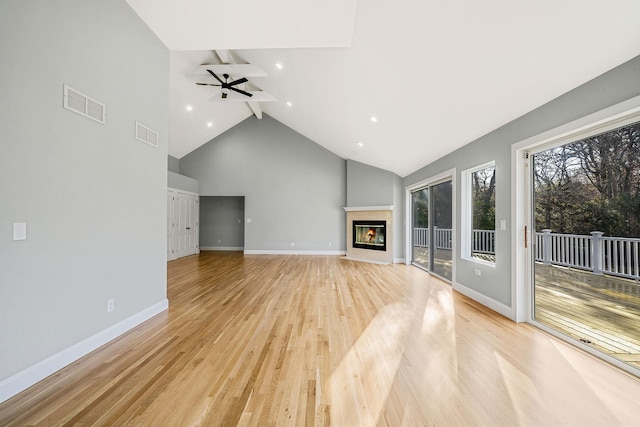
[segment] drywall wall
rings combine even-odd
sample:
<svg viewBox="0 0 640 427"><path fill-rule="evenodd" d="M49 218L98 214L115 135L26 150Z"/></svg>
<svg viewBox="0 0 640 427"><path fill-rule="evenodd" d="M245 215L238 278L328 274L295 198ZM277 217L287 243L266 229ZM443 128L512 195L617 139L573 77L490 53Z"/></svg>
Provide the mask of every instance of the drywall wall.
<svg viewBox="0 0 640 427"><path fill-rule="evenodd" d="M200 224L199 228L200 232L199 239L201 250L235 250L244 248L244 197L238 196L202 196L200 199Z"/></svg>
<svg viewBox="0 0 640 427"><path fill-rule="evenodd" d="M345 213L343 209L346 202L346 168L344 160L267 115L263 115L263 120L251 117L179 160L181 173L199 181L199 195L204 196L245 196L245 252L332 252L345 250Z"/></svg>
<svg viewBox="0 0 640 427"><path fill-rule="evenodd" d="M166 304L166 217L168 82L169 52L123 0L91 0L39 1L3 0L0 4L0 126L2 130L0 166L0 400L60 362L100 341L103 332L115 333L142 315ZM63 83L106 105L106 125L96 122L63 108ZM139 121L159 132L159 148L134 139L134 121ZM12 240L12 223L27 223L27 240ZM114 311L107 313L107 299L114 299Z"/></svg>
<svg viewBox="0 0 640 427"><path fill-rule="evenodd" d="M199 190L199 185L198 181L192 178L170 171L168 171L167 182L167 186L172 189L184 191L192 193L198 194Z"/></svg>
<svg viewBox="0 0 640 427"><path fill-rule="evenodd" d="M393 174L393 204L394 208L393 213L394 240L393 249L394 262L405 262L405 242L406 238L405 227L405 192L403 184L403 179L397 175Z"/></svg>
<svg viewBox="0 0 640 427"><path fill-rule="evenodd" d="M173 172L179 174L180 172L179 161L180 160L170 155L168 155L168 171Z"/></svg>
<svg viewBox="0 0 640 427"><path fill-rule="evenodd" d="M389 171L371 166L349 159L347 162L347 207L394 205L394 180L395 174Z"/></svg>
<svg viewBox="0 0 640 427"><path fill-rule="evenodd" d="M569 92L521 117L472 142L408 176L404 180L404 186L411 186L437 175L447 170L455 168L456 195L455 227L460 231L460 209L461 203L460 184L460 173L465 170L495 160L496 170L496 218L498 222L503 219L507 221L507 230L498 230L496 234L496 260L495 267L490 267L462 259L459 252L455 260L456 282L469 288L506 306L511 306L512 284L511 280L512 256L510 223L512 202L511 163L511 145L530 137L585 116L636 96L640 95L640 56ZM475 269L481 269L481 277L474 274ZM455 243L460 248L460 232Z"/></svg>

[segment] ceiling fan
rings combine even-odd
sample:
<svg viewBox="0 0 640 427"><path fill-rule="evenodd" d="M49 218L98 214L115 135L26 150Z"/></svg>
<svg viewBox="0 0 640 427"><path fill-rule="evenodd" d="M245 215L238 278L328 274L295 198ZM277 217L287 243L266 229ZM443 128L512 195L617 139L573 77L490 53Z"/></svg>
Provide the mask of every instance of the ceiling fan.
<svg viewBox="0 0 640 427"><path fill-rule="evenodd" d="M234 86L244 83L248 81L248 79L244 77L233 81L232 82L228 82L230 75L225 73L223 75L224 81L210 69L205 70L212 75L220 84L204 83L195 83L198 85L212 86L216 86L221 87L221 96L223 99L227 98L230 90L234 91L249 97L254 95L238 88Z"/></svg>

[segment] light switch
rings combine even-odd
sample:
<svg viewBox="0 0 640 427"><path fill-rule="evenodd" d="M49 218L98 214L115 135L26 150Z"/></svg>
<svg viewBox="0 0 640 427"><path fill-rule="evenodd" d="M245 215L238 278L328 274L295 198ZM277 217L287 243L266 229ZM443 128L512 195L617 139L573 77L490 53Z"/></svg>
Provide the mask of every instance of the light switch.
<svg viewBox="0 0 640 427"><path fill-rule="evenodd" d="M249 217L247 220L247 223L251 223L252 221Z"/></svg>
<svg viewBox="0 0 640 427"><path fill-rule="evenodd" d="M14 241L21 240L26 240L26 235L27 231L26 227L26 223L13 223L13 239Z"/></svg>
<svg viewBox="0 0 640 427"><path fill-rule="evenodd" d="M500 220L500 230L506 230L506 220L502 219L504 220Z"/></svg>

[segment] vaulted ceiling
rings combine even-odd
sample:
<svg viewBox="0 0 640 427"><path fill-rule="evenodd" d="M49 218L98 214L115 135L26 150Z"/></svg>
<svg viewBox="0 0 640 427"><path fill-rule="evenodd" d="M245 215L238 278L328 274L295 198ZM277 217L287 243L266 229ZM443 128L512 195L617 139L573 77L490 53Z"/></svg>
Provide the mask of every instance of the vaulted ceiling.
<svg viewBox="0 0 640 427"><path fill-rule="evenodd" d="M180 158L254 114L264 112L341 157L353 159L404 176L628 60L640 54L640 0L448 0L244 0L223 2L216 0L126 0L171 51L170 82L169 155ZM258 103L251 108L247 102L209 102L218 88L194 85L196 81L218 82L205 74L199 79L186 75L200 64L223 62L251 63L265 70L267 77L249 77L249 87L268 91L278 101Z"/></svg>

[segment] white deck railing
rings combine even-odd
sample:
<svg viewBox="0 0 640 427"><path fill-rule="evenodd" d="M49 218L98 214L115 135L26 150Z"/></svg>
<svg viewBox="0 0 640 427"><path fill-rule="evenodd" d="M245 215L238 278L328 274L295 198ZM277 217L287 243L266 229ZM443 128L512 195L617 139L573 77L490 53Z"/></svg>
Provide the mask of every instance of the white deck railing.
<svg viewBox="0 0 640 427"><path fill-rule="evenodd" d="M473 253L495 254L495 230L473 230L474 238ZM452 250L452 229L447 229L434 227L435 235L435 247L439 249ZM429 247L429 240L430 230L427 228L413 228L413 246L420 247Z"/></svg>
<svg viewBox="0 0 640 427"><path fill-rule="evenodd" d="M591 232L591 236L553 233L549 230L543 230L535 234L535 260L544 264L557 265L590 271L596 275L607 274L636 280L640 280L640 238L604 237L602 232ZM495 255L495 230L473 230L473 245L472 252L477 253ZM452 249L452 229L441 229L434 227L435 235L435 248L440 249ZM429 228L414 228L413 237L413 246L429 247Z"/></svg>

